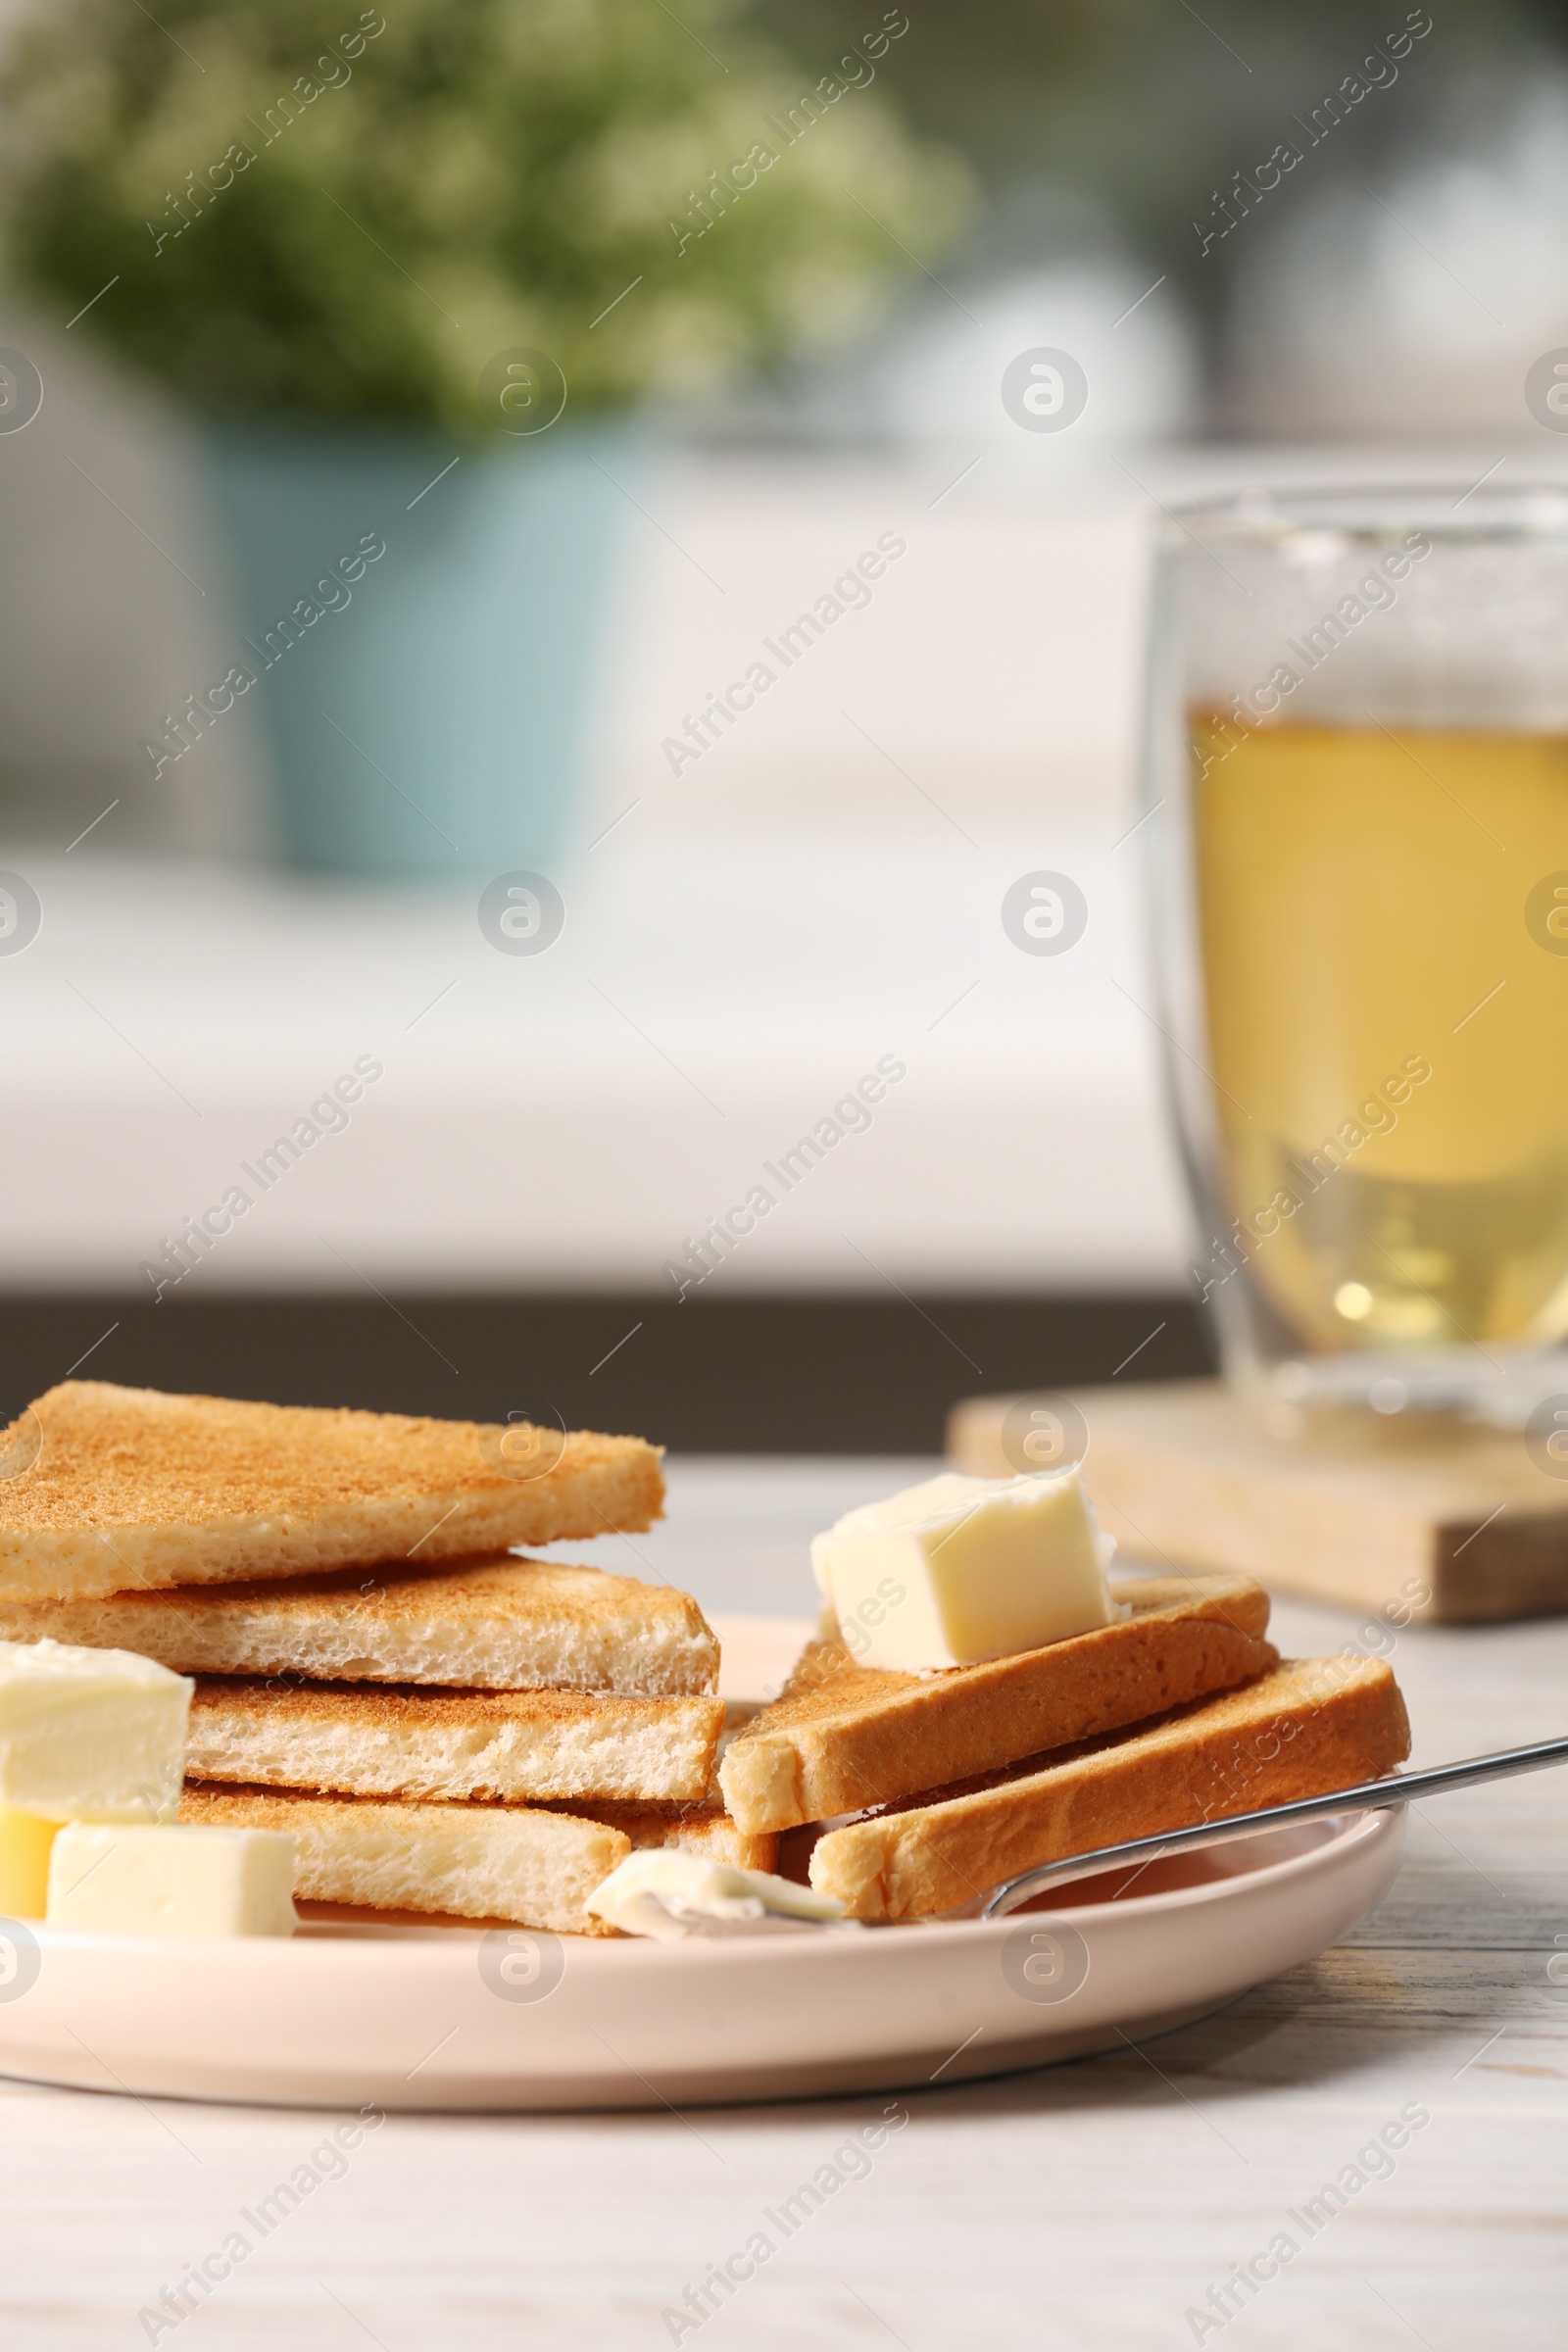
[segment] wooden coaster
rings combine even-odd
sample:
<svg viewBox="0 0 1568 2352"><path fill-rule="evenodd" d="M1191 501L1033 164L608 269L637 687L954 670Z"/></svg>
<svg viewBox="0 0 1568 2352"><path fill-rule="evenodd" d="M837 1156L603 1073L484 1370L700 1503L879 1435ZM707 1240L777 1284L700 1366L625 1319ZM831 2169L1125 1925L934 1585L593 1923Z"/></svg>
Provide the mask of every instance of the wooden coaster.
<svg viewBox="0 0 1568 2352"><path fill-rule="evenodd" d="M1480 1622L1568 1611L1568 1485L1535 1467L1521 1434L1441 1419L1344 1414L1294 1442L1269 1436L1223 1382L1197 1381L1084 1390L1065 1400L1087 1424L1086 1481L1100 1518L1125 1557L1196 1570L1236 1569L1285 1592L1386 1612L1394 1622ZM1029 1466L1017 1444L1034 1404L1060 1417L1063 1398L1012 1395L964 1400L949 1416L948 1452L955 1467L972 1475L1010 1476Z"/></svg>

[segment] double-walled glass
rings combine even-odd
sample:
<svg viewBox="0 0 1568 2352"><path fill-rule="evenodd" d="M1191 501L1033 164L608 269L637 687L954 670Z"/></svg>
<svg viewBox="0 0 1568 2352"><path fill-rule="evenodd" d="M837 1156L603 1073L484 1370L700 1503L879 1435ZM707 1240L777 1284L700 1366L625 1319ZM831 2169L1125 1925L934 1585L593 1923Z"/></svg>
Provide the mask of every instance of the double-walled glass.
<svg viewBox="0 0 1568 2352"><path fill-rule="evenodd" d="M1200 1227L1192 1279L1215 1318L1227 1373L1278 1405L1324 1402L1478 1411L1512 1421L1568 1380L1554 1347L1568 1330L1568 495L1482 490L1249 496L1174 516L1158 552L1147 719L1146 789L1169 1079Z"/></svg>

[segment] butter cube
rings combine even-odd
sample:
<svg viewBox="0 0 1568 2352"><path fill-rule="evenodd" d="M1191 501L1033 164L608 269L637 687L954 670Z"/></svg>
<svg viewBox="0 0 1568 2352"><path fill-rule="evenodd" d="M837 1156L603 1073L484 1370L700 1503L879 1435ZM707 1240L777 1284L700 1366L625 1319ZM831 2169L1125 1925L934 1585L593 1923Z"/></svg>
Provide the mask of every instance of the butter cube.
<svg viewBox="0 0 1568 2352"><path fill-rule="evenodd" d="M0 1807L0 1918L24 1919L44 1917L50 1853L60 1824L8 1807Z"/></svg>
<svg viewBox="0 0 1568 2352"><path fill-rule="evenodd" d="M47 1926L125 1935L190 1937L290 1935L297 1923L292 1897L296 1843L293 1836L276 1831L190 1825L126 1827L71 1824L57 1836L49 1865Z"/></svg>
<svg viewBox="0 0 1568 2352"><path fill-rule="evenodd" d="M1104 1579L1114 1543L1100 1533L1077 1467L1057 1473L993 1481L948 1473L848 1514L812 1544L813 1567L837 1616L845 1645L860 1665L903 1670L944 1669L1028 1650L1118 1621L1126 1610L1112 1599Z"/></svg>
<svg viewBox="0 0 1568 2352"><path fill-rule="evenodd" d="M138 1654L39 1641L31 1643L0 1642L0 1804L57 1821L81 1820L147 1824L173 1817L181 1790L192 1682Z"/></svg>

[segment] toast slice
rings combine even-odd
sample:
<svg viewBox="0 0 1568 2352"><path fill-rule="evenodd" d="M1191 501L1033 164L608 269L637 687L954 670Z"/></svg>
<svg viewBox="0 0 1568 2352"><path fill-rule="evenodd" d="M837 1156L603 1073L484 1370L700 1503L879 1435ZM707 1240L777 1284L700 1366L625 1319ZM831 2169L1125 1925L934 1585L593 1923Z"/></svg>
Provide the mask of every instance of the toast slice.
<svg viewBox="0 0 1568 2352"><path fill-rule="evenodd" d="M187 1774L206 1781L279 1786L299 1790L441 1800L479 1798L515 1803L578 1797L690 1803L707 1797L724 1713L722 1700L708 1696L657 1698L553 1690L478 1691L340 1684L270 1684L257 1678L199 1678L193 1698L186 1755Z"/></svg>
<svg viewBox="0 0 1568 2352"><path fill-rule="evenodd" d="M1116 1588L1132 1613L1120 1622L1027 1652L927 1676L858 1667L839 1642L820 1639L808 1645L783 1693L729 1741L719 1766L719 1785L734 1820L747 1832L777 1831L901 1798L1149 1718L1183 1702L1250 1681L1277 1663L1277 1652L1263 1637L1270 1613L1267 1593L1250 1579L1235 1574L1149 1580Z"/></svg>
<svg viewBox="0 0 1568 2352"><path fill-rule="evenodd" d="M522 1807L410 1803L252 1788L233 1788L187 1785L177 1816L182 1823L285 1831L297 1839L294 1897L395 1911L504 1921L564 1934L612 1934L586 1908L588 1897L631 1848L624 1833L600 1823Z"/></svg>
<svg viewBox="0 0 1568 2352"><path fill-rule="evenodd" d="M331 1575L97 1597L17 1600L0 1593L0 1640L30 1642L46 1637L80 1645L133 1650L185 1674L260 1675L501 1690L559 1687L658 1696L706 1693L716 1689L720 1648L693 1599L684 1593L594 1569L498 1556L450 1567L338 1570Z"/></svg>
<svg viewBox="0 0 1568 2352"><path fill-rule="evenodd" d="M659 1450L639 1439L371 1413L167 1395L92 1382L66 1382L35 1400L0 1440L0 1452L24 1466L0 1483L0 1590L13 1599L76 1596L287 1576L410 1559L421 1565L522 1545L646 1529L662 1514L663 1487Z"/></svg>
<svg viewBox="0 0 1568 2352"><path fill-rule="evenodd" d="M1198 1701L1126 1735L1047 1756L959 1788L933 1791L924 1802L827 1831L816 1842L810 1858L810 1884L844 1902L850 1916L864 1920L906 1920L956 1910L1009 1877L1036 1865L1205 1820L1219 1820L1265 1805L1331 1791L1389 1774L1409 1754L1409 1730L1403 1700L1385 1662L1342 1656L1282 1663L1242 1689Z"/></svg>
<svg viewBox="0 0 1568 2352"><path fill-rule="evenodd" d="M776 1835L744 1833L720 1803L662 1805L573 1800L564 1810L623 1832L633 1848L672 1847L701 1854L706 1860L772 1874L778 1869L778 1840Z"/></svg>

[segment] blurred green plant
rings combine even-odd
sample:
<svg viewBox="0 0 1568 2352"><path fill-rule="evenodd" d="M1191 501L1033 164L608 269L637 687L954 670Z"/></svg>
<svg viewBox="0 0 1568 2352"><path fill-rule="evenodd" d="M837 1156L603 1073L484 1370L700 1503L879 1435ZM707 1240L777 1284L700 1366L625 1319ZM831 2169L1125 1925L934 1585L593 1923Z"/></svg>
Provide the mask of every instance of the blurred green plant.
<svg viewBox="0 0 1568 2352"><path fill-rule="evenodd" d="M0 210L0 247L9 274L77 310L106 287L82 325L206 411L433 422L469 438L484 432L475 379L493 354L521 345L548 351L565 372L574 413L690 391L835 338L885 282L954 232L969 206L967 171L946 149L915 143L873 81L908 20L868 0L858 47L812 70L791 65L724 0L682 0L679 18L655 0L387 0L385 13L350 0L163 0L156 20L127 0L69 0L19 27L2 77L14 122Z"/></svg>

